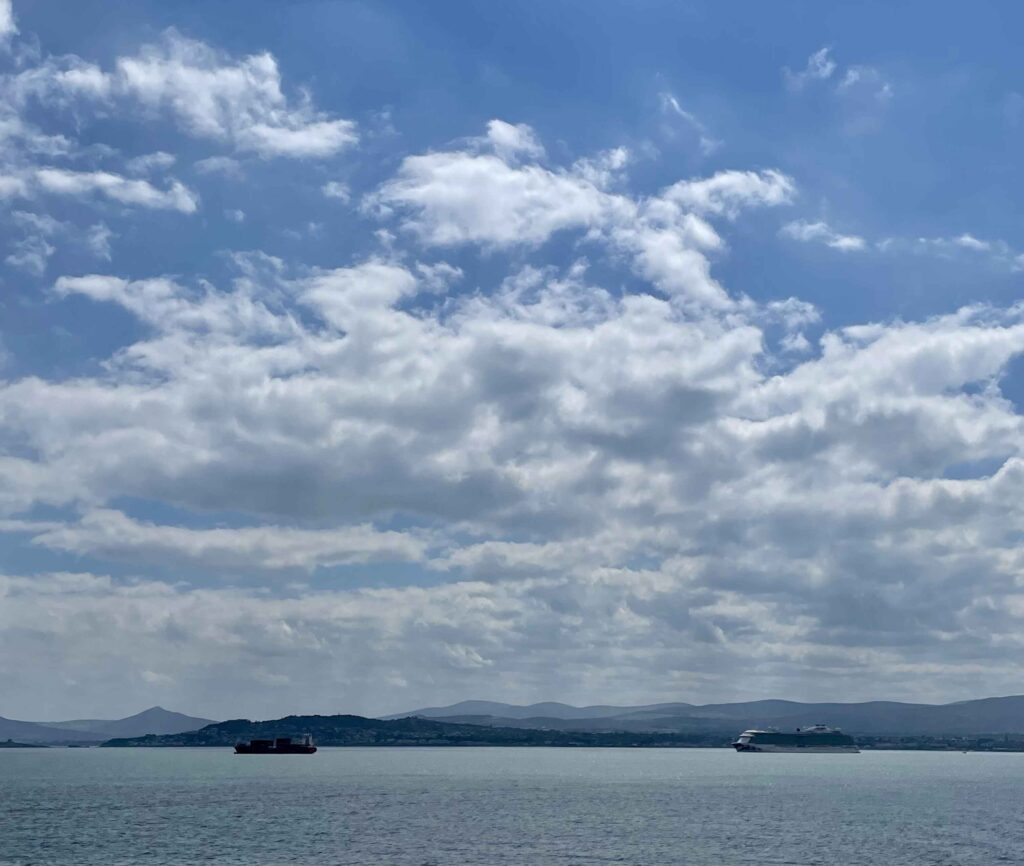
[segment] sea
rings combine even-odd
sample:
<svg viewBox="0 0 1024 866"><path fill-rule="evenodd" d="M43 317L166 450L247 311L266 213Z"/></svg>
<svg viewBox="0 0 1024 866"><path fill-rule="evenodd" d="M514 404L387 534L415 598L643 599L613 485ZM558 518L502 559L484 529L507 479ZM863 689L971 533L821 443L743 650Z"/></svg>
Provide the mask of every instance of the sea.
<svg viewBox="0 0 1024 866"><path fill-rule="evenodd" d="M323 748L314 756L236 756L226 749L0 749L0 865L171 864L346 866L549 866L620 863L642 865L820 864L824 866L1024 863L1024 753L866 752L859 755L736 754L730 750L490 748Z"/></svg>

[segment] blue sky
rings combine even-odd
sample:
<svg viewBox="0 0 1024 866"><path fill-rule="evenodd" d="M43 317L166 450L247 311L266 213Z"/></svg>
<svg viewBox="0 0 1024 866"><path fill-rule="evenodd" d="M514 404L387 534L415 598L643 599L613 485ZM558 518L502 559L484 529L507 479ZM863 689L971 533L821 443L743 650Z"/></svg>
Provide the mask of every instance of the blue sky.
<svg viewBox="0 0 1024 866"><path fill-rule="evenodd" d="M107 3L1 2L0 195L0 594L1 714L22 719L127 712L155 702L218 718L305 710L381 712L468 698L626 702L774 697L950 700L1019 690L1021 456L1024 242L1019 226L1024 98L1016 10L1003 4L880 4L543 3L137 2L113 16Z"/></svg>

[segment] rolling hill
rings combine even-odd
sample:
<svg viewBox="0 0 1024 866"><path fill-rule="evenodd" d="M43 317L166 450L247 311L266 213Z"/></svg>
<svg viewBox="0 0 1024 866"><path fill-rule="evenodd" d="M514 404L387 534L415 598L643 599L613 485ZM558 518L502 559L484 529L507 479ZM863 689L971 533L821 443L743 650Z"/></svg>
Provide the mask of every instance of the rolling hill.
<svg viewBox="0 0 1024 866"><path fill-rule="evenodd" d="M301 737L309 732L320 746L534 746L589 747L718 747L727 745L730 738L720 735L691 735L673 732L663 733L556 731L463 724L412 717L391 720L375 719L351 715L315 716L293 716L267 721L234 720L213 724L196 731L169 735L111 739L102 745L109 747L230 747L239 741L282 736Z"/></svg>

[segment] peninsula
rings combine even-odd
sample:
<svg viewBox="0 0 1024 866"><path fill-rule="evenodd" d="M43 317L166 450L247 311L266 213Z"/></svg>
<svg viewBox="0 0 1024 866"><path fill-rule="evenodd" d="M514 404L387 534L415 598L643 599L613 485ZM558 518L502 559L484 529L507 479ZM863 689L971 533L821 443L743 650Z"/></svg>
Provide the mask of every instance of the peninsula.
<svg viewBox="0 0 1024 866"><path fill-rule="evenodd" d="M437 721L416 717L387 720L350 715L301 715L266 721L232 720L206 726L196 731L175 734L111 739L102 744L107 747L219 747L232 746L239 741L280 737L300 738L309 733L319 746L549 746L572 747L711 747L729 746L729 737L721 734L658 733L565 731L499 727Z"/></svg>

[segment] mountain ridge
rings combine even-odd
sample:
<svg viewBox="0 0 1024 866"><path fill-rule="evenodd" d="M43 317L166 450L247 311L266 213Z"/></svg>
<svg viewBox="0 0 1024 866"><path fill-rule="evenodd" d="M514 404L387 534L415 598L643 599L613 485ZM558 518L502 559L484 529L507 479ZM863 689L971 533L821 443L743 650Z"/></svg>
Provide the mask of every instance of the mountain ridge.
<svg viewBox="0 0 1024 866"><path fill-rule="evenodd" d="M448 706L430 707L385 717L391 719L417 716L425 718L504 727L567 730L653 732L719 732L754 727L793 728L816 723L831 724L853 733L880 735L900 734L925 735L1013 734L1024 732L1024 694L936 704L884 701L808 703L774 699L731 703L698 705L678 702L632 706L595 705L580 707L554 702L520 705L488 701L463 701Z"/></svg>
<svg viewBox="0 0 1024 866"><path fill-rule="evenodd" d="M117 719L79 719L51 722L24 721L0 717L0 740L13 739L34 743L99 743L114 737L173 734L196 729L212 724L214 720L190 716L155 706L128 717Z"/></svg>

